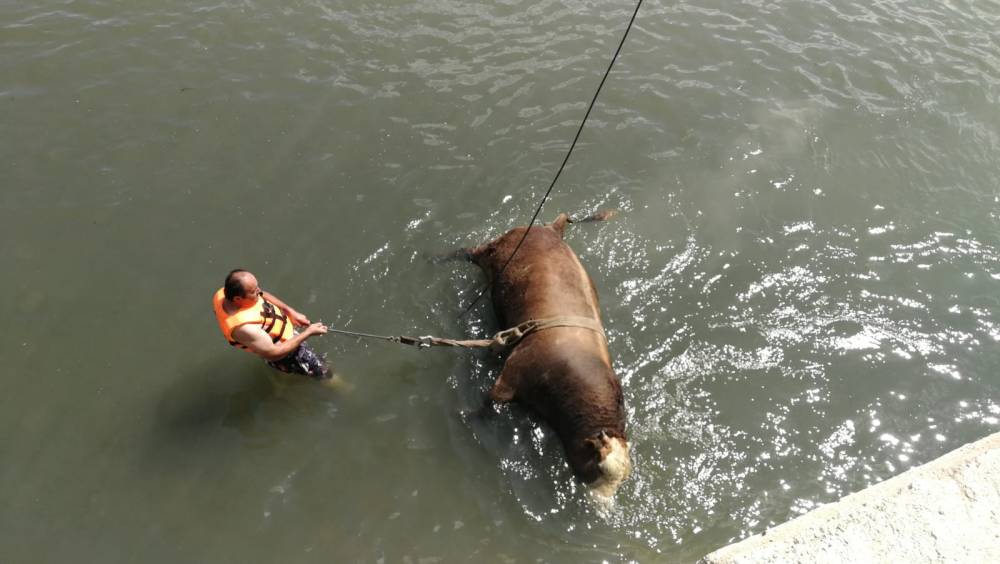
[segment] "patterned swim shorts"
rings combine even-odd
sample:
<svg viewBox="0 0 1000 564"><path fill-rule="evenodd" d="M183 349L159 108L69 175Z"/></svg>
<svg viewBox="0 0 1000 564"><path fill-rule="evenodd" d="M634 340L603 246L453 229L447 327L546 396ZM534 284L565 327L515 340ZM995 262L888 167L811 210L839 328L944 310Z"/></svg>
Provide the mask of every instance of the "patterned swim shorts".
<svg viewBox="0 0 1000 564"><path fill-rule="evenodd" d="M307 375L312 378L320 380L330 378L332 374L326 364L326 354L320 356L304 343L294 351L288 355L276 361L268 361L267 364L273 368L286 373Z"/></svg>

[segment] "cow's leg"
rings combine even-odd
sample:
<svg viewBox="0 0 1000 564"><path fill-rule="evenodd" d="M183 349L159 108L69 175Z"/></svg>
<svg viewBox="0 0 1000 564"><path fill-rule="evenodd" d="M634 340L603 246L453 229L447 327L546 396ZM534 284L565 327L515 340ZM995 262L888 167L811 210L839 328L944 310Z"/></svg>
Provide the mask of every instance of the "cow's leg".
<svg viewBox="0 0 1000 564"><path fill-rule="evenodd" d="M502 370L501 374L479 408L472 411L463 413L463 416L467 416L479 419L486 419L498 414L498 404L505 403L513 400L515 394L513 387L509 386Z"/></svg>
<svg viewBox="0 0 1000 564"><path fill-rule="evenodd" d="M515 396L515 377L507 364L501 372L490 392L489 397L492 402L499 403L504 403L513 400Z"/></svg>
<svg viewBox="0 0 1000 564"><path fill-rule="evenodd" d="M433 264L438 264L455 261L461 261L472 262L480 248L481 247L476 247L472 248L461 248L451 251L431 255L430 259Z"/></svg>

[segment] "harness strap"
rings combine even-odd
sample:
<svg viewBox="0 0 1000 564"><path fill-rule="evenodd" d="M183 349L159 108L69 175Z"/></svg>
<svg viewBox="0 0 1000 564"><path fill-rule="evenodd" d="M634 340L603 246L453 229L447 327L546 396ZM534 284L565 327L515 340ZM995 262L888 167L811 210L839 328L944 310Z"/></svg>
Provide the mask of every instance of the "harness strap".
<svg viewBox="0 0 1000 564"><path fill-rule="evenodd" d="M280 335L284 334L284 331L288 321L288 317L281 312L272 304L265 299L263 302L263 310L264 322L261 326L265 332L270 334L271 330L279 319L282 323L281 328L278 333L278 337L271 337L274 344L280 342Z"/></svg>

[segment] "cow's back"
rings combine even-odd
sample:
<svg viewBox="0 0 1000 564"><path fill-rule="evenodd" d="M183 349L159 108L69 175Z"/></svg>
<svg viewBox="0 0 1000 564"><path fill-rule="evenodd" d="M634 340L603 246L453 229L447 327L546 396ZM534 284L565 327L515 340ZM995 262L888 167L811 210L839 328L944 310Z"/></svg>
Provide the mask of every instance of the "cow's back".
<svg viewBox="0 0 1000 564"><path fill-rule="evenodd" d="M562 239L561 233L549 226L532 227L523 244L505 270L500 271L525 232L523 227L511 230L482 248L474 259L488 274L493 285L492 294L495 309L505 326L514 326L530 319L540 319L561 316L578 316L600 320L599 304L592 281L573 251Z"/></svg>

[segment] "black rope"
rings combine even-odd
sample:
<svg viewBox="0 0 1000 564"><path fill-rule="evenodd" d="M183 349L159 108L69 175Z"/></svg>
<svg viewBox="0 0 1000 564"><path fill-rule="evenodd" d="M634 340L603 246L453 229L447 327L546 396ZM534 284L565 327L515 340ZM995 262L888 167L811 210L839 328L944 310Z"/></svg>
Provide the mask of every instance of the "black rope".
<svg viewBox="0 0 1000 564"><path fill-rule="evenodd" d="M498 279L511 262L526 238L565 167L579 139L588 118L596 102L598 96L620 53L635 20L643 0L638 0L637 4L616 51L613 56L609 65L592 99L567 153L545 194L536 209L524 233L515 248L493 280ZM466 315L492 286L492 281L482 289L474 300L459 317Z"/></svg>

